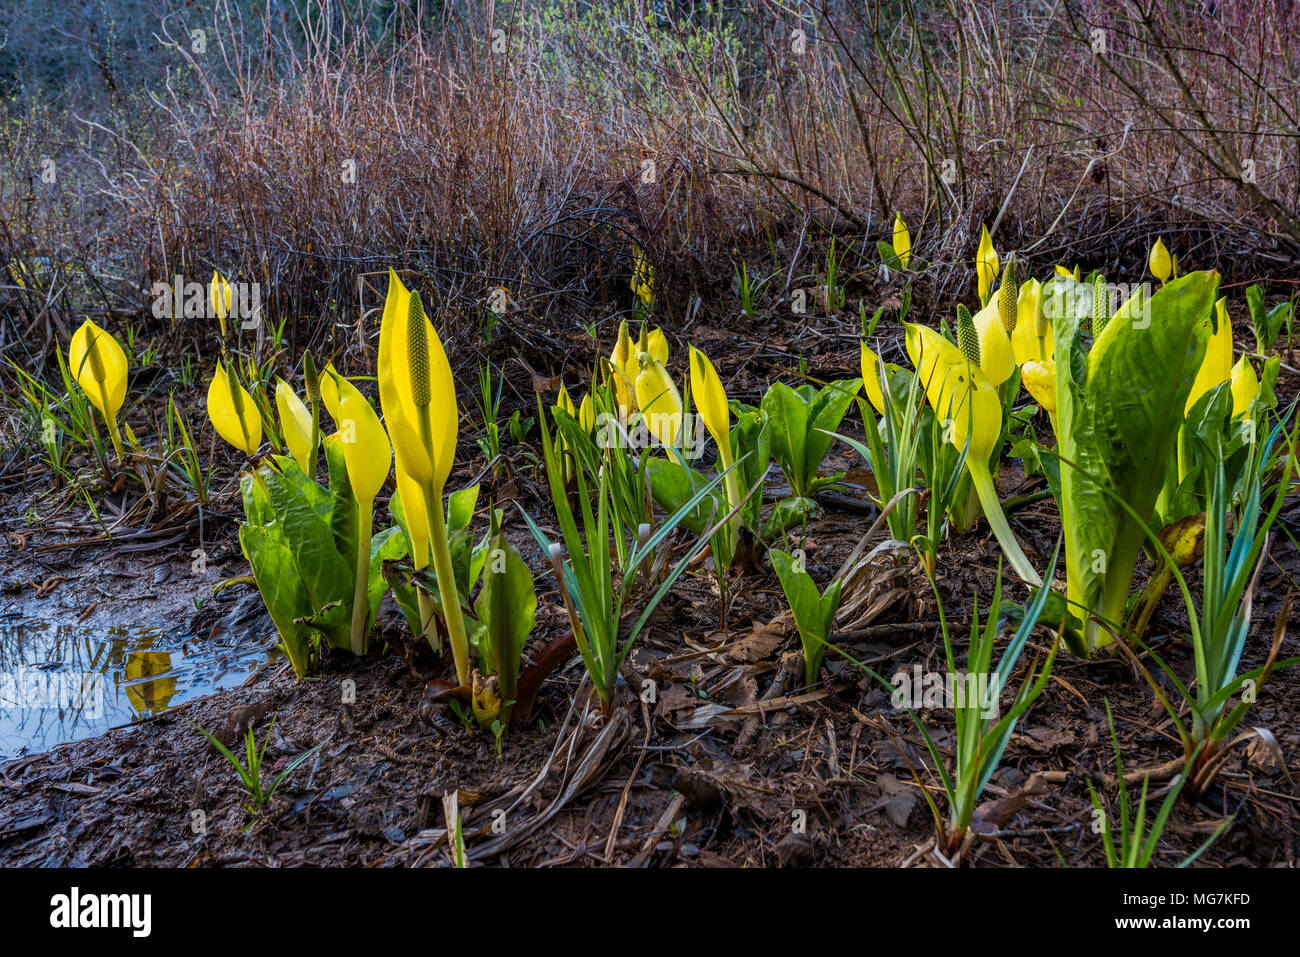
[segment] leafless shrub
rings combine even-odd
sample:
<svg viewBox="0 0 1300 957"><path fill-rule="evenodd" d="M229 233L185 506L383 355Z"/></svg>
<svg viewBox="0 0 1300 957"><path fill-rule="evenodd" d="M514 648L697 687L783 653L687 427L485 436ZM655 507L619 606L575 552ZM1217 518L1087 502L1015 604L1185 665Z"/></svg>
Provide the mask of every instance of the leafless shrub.
<svg viewBox="0 0 1300 957"><path fill-rule="evenodd" d="M739 260L781 279L766 287L771 298L812 273L830 235L851 250L849 272L869 299L873 246L899 209L911 223L931 300L969 294L970 260L981 222L1037 269L1075 260L1116 272L1135 267L1158 232L1190 263L1246 275L1290 273L1297 242L1300 11L1287 0L1169 4L902 0L891 8L834 1L716 5L701 13L634 0L517 5L507 18L488 8L371 3L345 8L280 2L262 10L224 0L203 20L186 7L163 16L153 33L156 80L103 108L44 111L33 101L15 105L0 150L0 256L20 271L55 262L67 277L56 294L0 276L0 312L52 337L75 310L145 311L151 284L177 274L204 282L213 269L261 285L268 316L297 348L309 342L335 352L373 339L374 277L392 265L415 273L448 325L476 342L493 289L504 287L514 310L509 329L537 347L563 348L582 327L604 331L632 306L627 281L634 240L657 266L666 318L680 322L697 295L708 308L723 300ZM56 160L58 182L40 181L41 159ZM6 354L15 347L17 326L0 323Z"/></svg>

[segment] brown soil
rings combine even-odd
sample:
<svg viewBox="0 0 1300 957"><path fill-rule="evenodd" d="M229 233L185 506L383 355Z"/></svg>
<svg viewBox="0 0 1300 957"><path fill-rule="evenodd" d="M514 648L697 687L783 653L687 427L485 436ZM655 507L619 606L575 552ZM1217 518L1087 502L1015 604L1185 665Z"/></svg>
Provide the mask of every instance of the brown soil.
<svg viewBox="0 0 1300 957"><path fill-rule="evenodd" d="M626 674L637 688L655 682L655 705L625 692L627 725L598 759L581 790L534 828L574 777L602 722L593 716L571 753L555 753L558 734L587 708L576 654L544 684L532 724L504 739L499 760L490 734L468 733L445 705L425 703L425 684L393 653L359 663L345 655L331 655L318 679L297 684L285 666L249 683L119 731L0 764L0 864L22 865L447 864L442 797L457 790L471 859L499 864L896 865L910 860L934 830L913 774L934 790L929 758L906 714L892 709L888 691L831 653L818 689L800 690L801 661L794 629L778 622L782 603L774 577L746 581L728 632L718 632L716 594L703 576L674 591L637 648ZM1103 863L1086 786L1113 771L1102 699L1114 706L1127 770L1163 765L1179 752L1168 721L1147 687L1118 658L1082 662L1061 656L1049 689L1021 722L987 796L1021 805L1001 821L995 813L971 860L981 866ZM1175 864L1200 844L1227 812L1238 815L1230 830L1201 858L1206 864L1295 865L1295 798L1266 749L1240 747L1201 806L1180 808L1167 829L1156 863ZM31 611L35 602L60 602L64 610L100 603L91 614L147 616L188 603L188 589L139 586L137 559L108 547L34 554L8 552L6 579L27 578L31 566L70 577L45 598L31 598L31 588L7 598ZM906 595L892 603L875 635L842 648L887 676L920 662L928 670L943 666L925 579L909 568ZM261 739L275 715L267 763L278 768L312 745L321 749L286 781L251 830L234 773L189 723L221 731L229 742L250 717ZM949 545L942 559L955 634L963 635L964 595L991 592L992 545L979 533ZM1295 705L1299 673L1286 669L1271 681L1247 723L1272 729L1288 756L1300 750ZM833 512L811 527L806 547L813 576L825 581L868 526L855 516ZM567 627L552 586L543 581L534 650ZM247 605L243 585L226 591L190 623L195 632ZM1264 656L1278 602L1260 601L1244 667ZM1040 556L1049 544L1045 516L1027 508L1015 523ZM951 713L931 710L925 721L942 746L951 730ZM1062 779L1027 797L1019 789L1038 772L1055 772ZM1260 592L1278 596L1286 586L1280 568L1265 569ZM1191 667L1184 642L1162 648L1180 674ZM763 712L756 705L778 683L784 691ZM114 580L112 612L102 598L104 580ZM355 704L343 704L348 680L355 681ZM1174 618L1178 605L1168 598L1161 611Z"/></svg>
<svg viewBox="0 0 1300 957"><path fill-rule="evenodd" d="M576 653L543 684L532 722L497 744L489 734L467 731L447 706L434 702L428 663L389 652L362 661L331 653L317 679L296 683L287 665L260 670L248 683L114 732L0 764L0 865L447 865L443 798L457 793L469 858L474 864L670 866L933 865L924 849L936 831L922 787L944 808L932 763L908 715L891 707L889 691L843 658L829 652L818 687L801 689L802 661L776 577L762 570L738 581L728 630L720 632L716 587L703 571L684 576L637 642L615 718L595 714ZM1127 772L1160 767L1181 754L1171 723L1146 684L1120 656L1085 662L1061 654L1047 690L1020 723L992 781L968 863L979 866L1104 864L1087 782L1113 796L1113 764L1103 702L1112 703ZM34 491L10 487L0 557L0 611L69 616L95 622L181 623L199 639L219 631L269 635L271 628L250 585L227 588L194 613L194 584L184 576L197 533L138 552L120 540L59 548L63 534L21 522ZM1236 820L1197 865L1295 866L1298 798L1268 748L1238 745L1204 801L1176 809L1154 862L1175 865L1196 849L1229 813ZM839 648L887 677L899 670L943 668L934 597L914 562L880 568L877 612L871 625ZM726 331L736 394L752 402L776 362L788 366L803 341L821 376L854 375L855 333L807 339L786 328L784 337L745 344L757 331L734 326ZM261 741L275 716L266 762L278 770L309 747L320 748L284 782L252 828L234 772L190 723L217 731L229 741L251 720ZM991 595L998 551L984 525L945 543L940 556L940 588L961 656L965 649L971 594ZM871 510L839 492L803 542L814 578L825 583L867 532ZM1293 546L1279 534L1260 579L1243 669L1262 663L1283 601L1300 573ZM1300 750L1300 671L1286 668L1272 677L1245 724L1270 729L1293 765ZM1017 510L1011 521L1035 565L1045 565L1060 527L1049 499ZM1182 601L1170 591L1157 613L1150 635L1169 634L1158 649L1180 676L1193 673ZM206 519L212 581L246 573L229 514ZM550 512L520 451L494 489L499 503L513 497L537 516ZM533 653L568 629L551 576L538 576L538 626L528 646ZM485 463L465 437L454 487L472 480ZM932 709L923 718L941 748L951 742L952 712ZM388 600L381 635L400 649L405 628ZM1034 484L1008 472L1001 481L1004 497L1030 490ZM511 532L535 570L543 568L535 544ZM1047 651L1041 632L1016 677ZM691 338L703 346L723 333L696 325ZM1292 502L1281 518L1296 533L1300 519ZM1283 643L1282 657L1298 653L1294 628ZM164 563L177 573L161 584L152 575ZM851 465L851 456L836 450L827 466Z"/></svg>

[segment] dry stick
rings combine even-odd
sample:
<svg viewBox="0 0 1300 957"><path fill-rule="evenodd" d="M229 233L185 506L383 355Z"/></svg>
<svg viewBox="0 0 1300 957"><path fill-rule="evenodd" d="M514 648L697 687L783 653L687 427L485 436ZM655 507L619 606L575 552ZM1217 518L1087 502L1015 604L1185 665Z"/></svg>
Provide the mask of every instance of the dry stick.
<svg viewBox="0 0 1300 957"><path fill-rule="evenodd" d="M1202 105L1194 96L1181 72L1174 63L1167 47L1157 32L1149 10L1143 10L1139 4L1142 19L1170 73L1190 107L1195 112L1203 130L1207 133L1220 154L1222 165L1216 164L1206 151L1193 144L1193 148L1224 174L1225 178L1234 183L1252 199L1258 208L1266 208L1287 230L1293 239L1300 240L1300 222L1271 198L1264 195L1254 183L1246 181L1240 174L1235 174L1223 167L1240 167L1220 137L1220 131L1210 121ZM1139 92L1137 96L1144 106L1148 105L1146 98ZM1179 127L1174 129L1185 139L1190 140Z"/></svg>
<svg viewBox="0 0 1300 957"><path fill-rule="evenodd" d="M853 87L852 83L846 83L845 87L849 95L849 104L853 111L854 122L858 124L858 134L862 141L862 148L867 154L867 164L871 169L871 185L875 188L876 202L880 208L881 216L889 216L889 200L884 191L884 182L880 175L880 167L867 125L866 117L862 110L862 103ZM840 64L840 68L844 70L844 60L847 55L855 68L861 74L861 69L846 45L835 22L835 18L826 16L826 11L823 7L822 15L836 40L835 52Z"/></svg>
<svg viewBox="0 0 1300 957"><path fill-rule="evenodd" d="M1265 196L1255 184L1246 183L1241 175L1233 171L1229 165L1231 159L1215 128L1188 87L1181 73L1174 65L1168 51L1160 41L1145 11L1142 19L1161 54L1167 69L1200 122L1202 131L1209 135L1220 156L1202 146L1183 129L1182 125L1171 120L1162 109L1154 105L1141 91L1117 70L1104 53L1096 56L1115 79L1119 81L1144 108L1150 111L1225 179L1246 192L1261 210L1266 209L1286 230L1292 239L1300 241L1300 223L1271 199Z"/></svg>
<svg viewBox="0 0 1300 957"><path fill-rule="evenodd" d="M467 857L477 860L500 853L532 833L554 816L582 790L593 782L601 769L600 765L610 752L617 750L625 740L628 722L626 710L620 709L608 720L582 756L568 781L545 810L522 827L516 828L509 836L475 849L472 855L467 852ZM569 740L570 760L583 726L578 725Z"/></svg>
<svg viewBox="0 0 1300 957"><path fill-rule="evenodd" d="M914 488L906 488L896 493L882 508L880 514L833 578L832 582L844 578L864 549L869 540L877 533L897 504L906 496L915 492Z"/></svg>
<svg viewBox="0 0 1300 957"><path fill-rule="evenodd" d="M538 774L527 786L507 793L499 799L484 806L485 811L497 806L507 813L517 807L533 793L547 778L563 745L567 741L566 734L576 709L576 696L571 701L561 725L551 752ZM436 845L445 835L445 830L430 829L429 834ZM583 714L579 720L578 729L582 728L582 722L586 720L587 712L584 708Z"/></svg>
<svg viewBox="0 0 1300 957"><path fill-rule="evenodd" d="M833 18L826 17L826 21L837 42L838 48L843 51L855 71L878 102L911 141L923 159L930 175L927 185L927 190L931 181L941 185L947 192L949 200L955 205L958 201L950 186L939 173L934 160L932 144L929 138L918 133L923 125L918 119L909 99L904 93L896 66L890 61L886 71L903 103L907 118L902 117L888 101L882 91L872 81L866 70L852 54L849 45L840 34ZM879 40L878 18L874 17L869 25L855 9L855 17L859 23L864 25L876 41L875 46L884 66L885 56ZM940 217L940 227L942 227L942 208L936 204ZM961 152L958 150L957 161L961 164Z"/></svg>
<svg viewBox="0 0 1300 957"><path fill-rule="evenodd" d="M652 722L647 703L644 699L640 699L643 718L646 730L645 738L634 766L621 794L620 799L606 843L604 854L604 860L607 865L611 863L618 833L624 816L631 787L642 765L650 741L652 729Z"/></svg>
<svg viewBox="0 0 1300 957"><path fill-rule="evenodd" d="M668 806L658 820L654 828L638 853L627 865L631 868L639 868L644 866L659 839L670 827L685 801L684 795L675 792L673 797Z"/></svg>
<svg viewBox="0 0 1300 957"><path fill-rule="evenodd" d="M757 735L764 710L770 703L783 697L791 676L801 665L800 656L796 651L785 652L781 657L778 671L772 682L758 702L760 706L758 712L747 719L735 743L733 751L739 751L749 746Z"/></svg>
<svg viewBox="0 0 1300 957"><path fill-rule="evenodd" d="M1132 124L1126 124L1120 144L1113 150L1100 157L1092 157L1078 180L1072 193L1053 222L1038 240L1021 250L1026 253L1034 249L1047 240L1056 230L1098 161L1104 161L1116 155L1123 150L1132 127Z"/></svg>
<svg viewBox="0 0 1300 957"><path fill-rule="evenodd" d="M779 181L788 183L819 197L843 216L857 228L866 231L867 223L852 210L811 184L798 177L772 170L762 170L743 139L709 89L692 54L689 61L691 70L704 88L706 97L743 156L754 168L749 170L741 169L722 169L711 166L710 172L726 175L756 175L765 178L779 196L793 209L799 209L798 204L775 184Z"/></svg>
<svg viewBox="0 0 1300 957"><path fill-rule="evenodd" d="M942 99L954 150L955 170L961 194L960 203L966 203L968 196L968 181L965 165L965 151L961 148L966 90L965 73L965 59L959 56L960 70L957 83L959 100L956 109L944 83L936 81L937 95ZM908 2L903 7L915 44L920 56L925 102L926 129L925 138L928 145L933 139L930 124L935 111L932 106L931 79L938 76L938 72L930 56L928 44L921 39L914 2ZM960 18L954 18L958 28L958 50L965 39ZM951 188L940 176L939 181L944 185L954 205L958 205L958 200ZM890 58L891 68L898 74L897 67ZM878 36L874 35L877 47L882 48ZM942 225L942 208L938 211ZM901 77L897 82L901 93Z"/></svg>
<svg viewBox="0 0 1300 957"><path fill-rule="evenodd" d="M1006 211L1026 170L1035 146L1031 144L1027 150L1019 170L1007 193L1001 206L989 230L990 236L995 234L1002 218Z"/></svg>
<svg viewBox="0 0 1300 957"><path fill-rule="evenodd" d="M858 229L864 230L868 228L865 220L821 189L796 176L778 171L758 168L756 163L754 169L711 167L709 172L722 175L758 176L770 181L781 181L797 187L821 199ZM778 189L777 192L794 208L798 208L794 202Z"/></svg>
<svg viewBox="0 0 1300 957"><path fill-rule="evenodd" d="M860 137L872 174L872 183L876 196L876 200L883 216L887 216L890 206L888 199L884 192L884 186L880 172L878 162L866 120L858 97L853 87L849 84L848 91L850 103L855 119L860 131Z"/></svg>
<svg viewBox="0 0 1300 957"><path fill-rule="evenodd" d="M573 731L566 736L565 732L576 710L576 696L569 708L550 756L534 779L517 793L512 792L494 803L508 813L521 805L550 775L561 752L565 751L561 776L562 786L546 809L521 826L513 826L507 834L472 849L466 848L466 859L478 861L502 853L529 836L553 817L582 790L591 784L602 769L602 763L624 743L628 726L626 709L617 710L607 721L580 757L576 755L578 744L590 714L589 706L585 706ZM444 835L434 831L430 836L437 842Z"/></svg>

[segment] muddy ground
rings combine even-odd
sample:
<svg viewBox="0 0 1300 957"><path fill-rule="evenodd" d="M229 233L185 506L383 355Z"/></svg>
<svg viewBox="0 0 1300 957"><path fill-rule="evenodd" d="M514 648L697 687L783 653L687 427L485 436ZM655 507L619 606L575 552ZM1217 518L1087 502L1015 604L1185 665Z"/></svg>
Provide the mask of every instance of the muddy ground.
<svg viewBox="0 0 1300 957"><path fill-rule="evenodd" d="M624 672L623 702L612 719L597 714L576 652L544 682L532 722L497 743L485 732L469 732L438 697L428 659L402 655L404 626L387 598L380 633L391 646L363 661L332 652L318 677L299 683L283 661L261 668L244 684L101 736L0 763L0 865L218 866L241 865L447 866L443 797L456 793L471 864L685 866L936 865L927 848L935 829L922 786L944 807L929 756L907 713L891 707L889 690L832 651L816 687L803 689L799 643L774 574L760 570L739 581L728 630L719 630L717 587L703 570L684 576L644 631ZM1061 654L1047 689L1019 724L986 796L968 863L978 866L1104 865L1087 783L1113 796L1113 764L1103 703L1113 706L1127 772L1164 766L1182 752L1171 723L1148 686L1122 658L1105 656L1088 663ZM106 541L24 518L42 493L38 471L6 475L3 488L0 614L168 625L204 640L231 634L267 644L272 630L251 585L237 584L194 606L216 581L248 573L235 542L234 497L208 511L202 535L210 566L197 589L191 571L197 522L175 537ZM1267 747L1239 745L1200 805L1179 804L1154 861L1173 866L1193 852L1229 813L1236 819L1196 866L1295 866L1300 799ZM944 668L935 601L915 561L887 552L857 593L869 622L837 641L842 650L888 677L899 670ZM971 591L991 595L998 549L982 522L972 534L949 539L940 553L940 587L961 656L966 644ZM306 749L319 748L285 781L252 826L236 776L192 724L232 741L250 721L261 740L275 717L266 763L281 769ZM831 493L803 543L814 579L825 583L861 541L873 519L860 488ZM732 354L736 393L753 402L773 365L810 351L823 377L854 375L849 333L798 348L790 331ZM1297 553L1279 534L1262 573L1243 670L1263 663L1285 597L1300 575ZM1300 770L1300 670L1275 673L1245 724L1271 729L1293 768ZM1049 497L1016 510L1011 522L1034 565L1045 567L1060 527ZM1172 590L1162 602L1149 635L1171 635L1155 645L1181 676L1193 672L1180 598ZM510 469L484 489L543 516L540 490L524 449L515 450ZM530 655L568 630L552 577L538 574L538 620ZM485 465L463 426L455 488L476 478ZM930 709L923 717L941 747L951 741L952 712ZM510 535L539 574L542 558L516 516ZM1041 487L1008 469L1001 479L1004 499ZM1042 631L1024 656L1016 680L1047 651ZM1282 657L1300 653L1294 625L1283 642ZM862 465L838 448L827 467ZM1300 521L1294 501L1281 516L1295 535ZM711 330L697 326L691 338L706 348Z"/></svg>

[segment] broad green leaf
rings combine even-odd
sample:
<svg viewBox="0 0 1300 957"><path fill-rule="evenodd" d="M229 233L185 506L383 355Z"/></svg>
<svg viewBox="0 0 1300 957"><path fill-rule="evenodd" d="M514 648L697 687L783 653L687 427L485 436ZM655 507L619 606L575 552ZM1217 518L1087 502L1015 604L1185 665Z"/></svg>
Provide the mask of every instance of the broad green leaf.
<svg viewBox="0 0 1300 957"><path fill-rule="evenodd" d="M802 635L822 639L826 638L820 594L813 579L803 568L798 566L791 554L779 549L770 549L769 554L793 614L796 626Z"/></svg>
<svg viewBox="0 0 1300 957"><path fill-rule="evenodd" d="M351 573L355 576L360 521L359 510L353 494L347 473L343 444L339 436L335 434L324 439L330 488L329 492L330 504L329 523L338 553L343 556Z"/></svg>
<svg viewBox="0 0 1300 957"><path fill-rule="evenodd" d="M328 504L324 491L309 480L294 466L279 473L267 469L262 473L270 492L270 502L276 516L274 523L293 556L294 564L311 599L313 609L318 610L335 601L350 602L354 575L351 564L338 552L326 509L324 514L319 506L322 501Z"/></svg>
<svg viewBox="0 0 1300 957"><path fill-rule="evenodd" d="M1271 355L1265 361L1263 369L1259 379L1260 385L1260 392L1255 401L1268 409L1273 409L1277 407L1278 401L1275 390L1277 379L1280 372L1281 358L1277 355Z"/></svg>
<svg viewBox="0 0 1300 957"><path fill-rule="evenodd" d="M491 535L491 529L500 529L504 518L504 509L492 509L491 520L489 524L489 530L474 547L471 554L466 587L463 594L466 599L478 580L488 553Z"/></svg>
<svg viewBox="0 0 1300 957"><path fill-rule="evenodd" d="M761 537L764 542L772 542L788 531L801 525L815 513L817 506L811 499L793 496L781 500L776 504L762 528Z"/></svg>
<svg viewBox="0 0 1300 957"><path fill-rule="evenodd" d="M1145 311L1121 306L1086 356L1082 346L1081 310L1059 309L1053 317L1057 357L1058 440L1061 458L1061 507L1066 541L1068 586L1070 599L1117 622L1122 617L1136 559L1144 537L1142 529L1106 491L1105 484L1140 516L1151 517L1171 459L1187 396L1206 348L1218 281L1218 274L1197 272L1169 283L1147 301Z"/></svg>
<svg viewBox="0 0 1300 957"><path fill-rule="evenodd" d="M390 566L382 570L388 585L392 590L397 604L413 634L419 636L422 630L417 587L411 584L404 573L396 566Z"/></svg>
<svg viewBox="0 0 1300 957"><path fill-rule="evenodd" d="M292 553L274 527L246 524L238 530L241 550L248 561L264 603L275 625L281 641L298 677L303 677L308 671L312 655L310 629L296 621L313 613L311 600L295 567Z"/></svg>
<svg viewBox="0 0 1300 957"><path fill-rule="evenodd" d="M452 493L448 498L447 521L447 526L450 531L466 528L471 521L476 505L481 487L477 484Z"/></svg>
<svg viewBox="0 0 1300 957"><path fill-rule="evenodd" d="M783 383L777 382L772 385L762 399L761 407L768 424L768 436L772 453L791 485L792 491L797 495L802 493L806 443L808 431L808 405L798 393Z"/></svg>
<svg viewBox="0 0 1300 957"><path fill-rule="evenodd" d="M409 550L405 536L398 526L392 526L374 535L371 540L371 558L367 588L367 601L370 620L374 620L387 588L382 569L384 562L407 557ZM418 612L415 619L418 623Z"/></svg>
<svg viewBox="0 0 1300 957"><path fill-rule="evenodd" d="M270 506L269 493L264 482L256 472L248 471L240 475L240 486L246 523L259 526L268 524L273 520L274 516Z"/></svg>
<svg viewBox="0 0 1300 957"><path fill-rule="evenodd" d="M481 622L479 651L487 671L500 677L500 693L507 704L515 700L517 679L521 658L528 636L534 627L537 602L532 575L518 551L499 533L493 540L483 574L483 586L474 605Z"/></svg>
<svg viewBox="0 0 1300 957"><path fill-rule="evenodd" d="M829 587L824 595L820 594L812 578L790 554L778 549L770 549L769 554L789 604L804 648L805 664L805 683L810 685L815 682L833 624L834 617L839 604L842 583L838 580Z"/></svg>
<svg viewBox="0 0 1300 957"><path fill-rule="evenodd" d="M695 495L710 483L707 479L684 464L659 458L647 460L646 467L652 497L659 506L671 514L679 510ZM696 534L702 534L709 526L711 515L714 522L726 512L724 497L718 494L708 494L684 516L680 524Z"/></svg>
<svg viewBox="0 0 1300 957"><path fill-rule="evenodd" d="M746 494L758 484L758 490L747 499L741 514L744 524L751 529L757 529L760 522L763 496L761 482L765 477L771 461L771 452L765 417L760 410L733 402L732 412L736 423L731 432L733 459L740 474L739 479L742 494Z"/></svg>
<svg viewBox="0 0 1300 957"><path fill-rule="evenodd" d="M861 387L861 379L852 379L828 383L817 395L809 407L807 421L808 433L805 440L805 458L803 467L806 486L811 492L814 478L834 441L833 433L837 431L844 416L852 404Z"/></svg>
<svg viewBox="0 0 1300 957"><path fill-rule="evenodd" d="M389 500L388 508L390 514L397 525L402 531L403 535L406 539L408 552L410 551L411 545L410 537L407 531L407 527L404 508L399 491L395 489Z"/></svg>
<svg viewBox="0 0 1300 957"><path fill-rule="evenodd" d="M876 244L878 253L881 258L882 264L895 271L902 271L902 264L897 254L893 248L889 243L882 241L877 241Z"/></svg>

